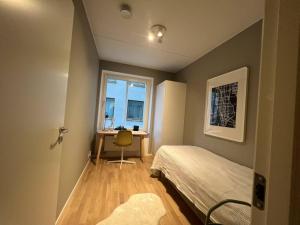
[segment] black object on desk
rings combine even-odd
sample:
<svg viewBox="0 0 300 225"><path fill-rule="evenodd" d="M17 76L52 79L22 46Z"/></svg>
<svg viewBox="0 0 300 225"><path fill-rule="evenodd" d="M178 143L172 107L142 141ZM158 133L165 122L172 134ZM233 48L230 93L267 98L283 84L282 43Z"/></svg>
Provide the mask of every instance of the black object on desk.
<svg viewBox="0 0 300 225"><path fill-rule="evenodd" d="M123 126L118 126L120 127L117 127L113 130L128 130Z"/></svg>

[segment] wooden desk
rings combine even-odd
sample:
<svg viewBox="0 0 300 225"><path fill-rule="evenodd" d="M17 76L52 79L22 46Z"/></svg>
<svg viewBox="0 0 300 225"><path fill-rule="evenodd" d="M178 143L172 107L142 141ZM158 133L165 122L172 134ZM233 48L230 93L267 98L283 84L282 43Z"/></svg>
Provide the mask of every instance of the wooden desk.
<svg viewBox="0 0 300 225"><path fill-rule="evenodd" d="M97 155L96 164L98 164L98 159L99 161L101 151L105 136L112 136L117 135L118 131L119 130L99 130L98 129L97 134L99 141L99 147L98 145ZM144 142L144 138L148 136L148 133L143 131L132 131L133 136L137 136L140 137L140 158L143 163L142 157Z"/></svg>

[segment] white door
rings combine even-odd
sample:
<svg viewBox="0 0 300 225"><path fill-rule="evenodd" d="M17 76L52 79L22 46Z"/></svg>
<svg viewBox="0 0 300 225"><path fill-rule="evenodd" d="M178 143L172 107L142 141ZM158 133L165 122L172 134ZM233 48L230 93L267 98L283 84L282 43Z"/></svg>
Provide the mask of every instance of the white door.
<svg viewBox="0 0 300 225"><path fill-rule="evenodd" d="M64 117L70 53L74 8L71 0L49 0L45 1L37 0L0 0L0 183L0 225L53 225L55 221L60 157L60 145L50 148L51 143L55 142L58 135L58 128L64 125Z"/></svg>
<svg viewBox="0 0 300 225"><path fill-rule="evenodd" d="M163 122L164 126L163 135L164 139L162 144L179 145L183 145L183 132L184 128L185 110L186 88L186 84L179 82L169 81L165 81L165 92L164 103L163 108L164 106L164 117Z"/></svg>
<svg viewBox="0 0 300 225"><path fill-rule="evenodd" d="M254 166L255 172L264 176L266 180L265 204L263 209L252 207L252 225L288 225L290 214L289 210L290 206L291 177L292 171L293 143L293 133L295 113L297 70L297 61L298 53L300 2L299 0L266 0L266 5L263 36L261 71L258 112L255 165ZM260 199L263 199L262 190L261 186L255 186L254 196L260 192Z"/></svg>

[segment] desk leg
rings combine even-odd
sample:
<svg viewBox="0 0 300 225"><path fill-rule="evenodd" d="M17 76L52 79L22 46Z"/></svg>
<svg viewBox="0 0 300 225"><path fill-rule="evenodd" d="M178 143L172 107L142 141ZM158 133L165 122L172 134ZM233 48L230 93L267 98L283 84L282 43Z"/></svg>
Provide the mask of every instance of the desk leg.
<svg viewBox="0 0 300 225"><path fill-rule="evenodd" d="M102 147L104 136L102 135L100 135L99 145L97 154L96 165L98 165L98 162L99 160Z"/></svg>
<svg viewBox="0 0 300 225"><path fill-rule="evenodd" d="M143 159L142 156L143 158L144 146L144 136L140 136L140 159L143 163Z"/></svg>

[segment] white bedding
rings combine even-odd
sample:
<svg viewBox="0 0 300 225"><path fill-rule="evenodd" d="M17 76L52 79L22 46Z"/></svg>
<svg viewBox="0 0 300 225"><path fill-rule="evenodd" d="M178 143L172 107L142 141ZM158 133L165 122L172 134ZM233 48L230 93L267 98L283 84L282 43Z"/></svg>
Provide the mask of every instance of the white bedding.
<svg viewBox="0 0 300 225"><path fill-rule="evenodd" d="M160 171L164 173L169 180L176 185L177 189L181 191L196 207L206 215L209 208L221 201L227 199L233 199L245 201L251 203L252 195L253 169L240 165L210 152L200 147L192 146L162 146L156 153L151 169L153 173ZM247 206L232 204L227 204L213 212L211 217L212 221L226 225L250 225L251 221L251 209Z"/></svg>

